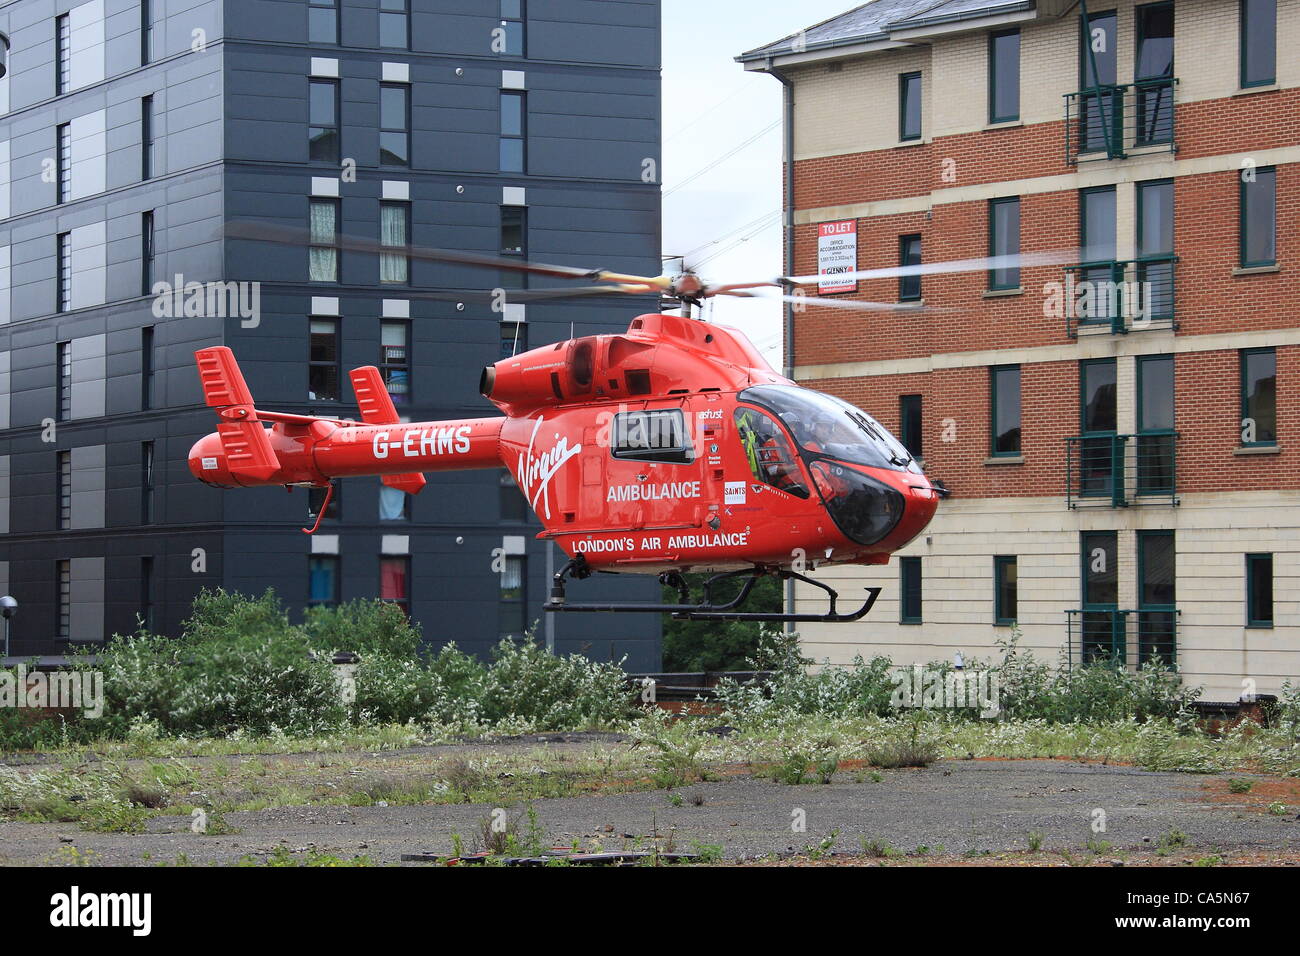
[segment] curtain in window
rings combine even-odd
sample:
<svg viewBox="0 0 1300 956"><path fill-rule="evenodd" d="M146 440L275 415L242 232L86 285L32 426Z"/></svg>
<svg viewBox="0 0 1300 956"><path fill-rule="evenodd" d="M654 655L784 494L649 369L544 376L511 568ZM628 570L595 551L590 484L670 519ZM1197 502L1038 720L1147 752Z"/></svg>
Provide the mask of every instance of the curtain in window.
<svg viewBox="0 0 1300 956"><path fill-rule="evenodd" d="M331 203L312 203L310 209L310 235L312 246L309 251L309 281L337 282L337 249L333 248L336 238L335 206Z"/></svg>
<svg viewBox="0 0 1300 956"><path fill-rule="evenodd" d="M407 596L407 570L406 559L382 559L380 571L380 598L387 600L405 600Z"/></svg>
<svg viewBox="0 0 1300 956"><path fill-rule="evenodd" d="M403 520L405 516L405 493L399 490L385 485L381 485L379 499L379 518L383 521L392 521Z"/></svg>
<svg viewBox="0 0 1300 956"><path fill-rule="evenodd" d="M406 233L407 220L405 207L396 205L382 205L381 210L381 244L387 246L406 246L408 241ZM380 281L403 283L407 282L407 258L405 254L391 254L385 253L380 255Z"/></svg>

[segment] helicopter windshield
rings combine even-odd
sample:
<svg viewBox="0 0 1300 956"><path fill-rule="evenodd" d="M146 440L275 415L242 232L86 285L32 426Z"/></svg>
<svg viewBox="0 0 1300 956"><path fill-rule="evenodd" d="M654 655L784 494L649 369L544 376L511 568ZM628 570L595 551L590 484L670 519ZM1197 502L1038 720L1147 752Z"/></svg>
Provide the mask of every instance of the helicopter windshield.
<svg viewBox="0 0 1300 956"><path fill-rule="evenodd" d="M739 393L738 398L770 409L787 427L806 456L822 456L872 467L921 473L919 466L896 438L870 415L832 396L797 386L763 385L749 388Z"/></svg>

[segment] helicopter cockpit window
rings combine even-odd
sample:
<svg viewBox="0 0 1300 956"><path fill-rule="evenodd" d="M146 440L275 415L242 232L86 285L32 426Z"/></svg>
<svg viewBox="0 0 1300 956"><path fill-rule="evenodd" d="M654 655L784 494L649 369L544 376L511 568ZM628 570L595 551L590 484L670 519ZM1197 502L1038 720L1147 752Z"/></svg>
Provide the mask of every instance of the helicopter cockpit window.
<svg viewBox="0 0 1300 956"><path fill-rule="evenodd" d="M694 448L686 426L685 416L681 408L667 409L649 409L615 414L611 427L611 450L615 459L669 463L688 464L695 460Z"/></svg>
<svg viewBox="0 0 1300 956"><path fill-rule="evenodd" d="M744 449L754 479L801 498L809 498L809 493L795 453L786 435L772 419L757 409L740 407L735 413L737 432Z"/></svg>
<svg viewBox="0 0 1300 956"><path fill-rule="evenodd" d="M738 397L742 401L750 401L770 409L789 429L805 455L822 456L871 467L920 473L920 469L900 442L870 415L834 397L808 389L791 386L765 385L752 387L741 392Z"/></svg>

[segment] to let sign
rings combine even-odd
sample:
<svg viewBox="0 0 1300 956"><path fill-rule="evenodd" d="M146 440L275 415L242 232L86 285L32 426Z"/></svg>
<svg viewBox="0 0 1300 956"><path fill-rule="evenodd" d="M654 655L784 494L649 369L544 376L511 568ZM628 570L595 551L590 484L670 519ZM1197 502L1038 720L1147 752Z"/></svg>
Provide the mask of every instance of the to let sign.
<svg viewBox="0 0 1300 956"><path fill-rule="evenodd" d="M818 227L818 271L820 278L818 286L818 294L857 292L858 285L856 281L843 279L838 277L857 271L857 249L856 220L847 220L820 223Z"/></svg>

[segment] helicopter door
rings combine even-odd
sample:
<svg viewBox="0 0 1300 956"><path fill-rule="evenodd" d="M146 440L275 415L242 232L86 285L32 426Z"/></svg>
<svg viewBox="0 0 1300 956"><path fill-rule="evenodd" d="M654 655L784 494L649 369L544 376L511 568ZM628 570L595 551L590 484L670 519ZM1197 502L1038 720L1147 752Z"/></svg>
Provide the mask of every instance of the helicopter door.
<svg viewBox="0 0 1300 956"><path fill-rule="evenodd" d="M740 406L735 413L736 430L753 478L769 486L803 499L809 498L808 483L792 444L784 431L774 419L758 409Z"/></svg>

